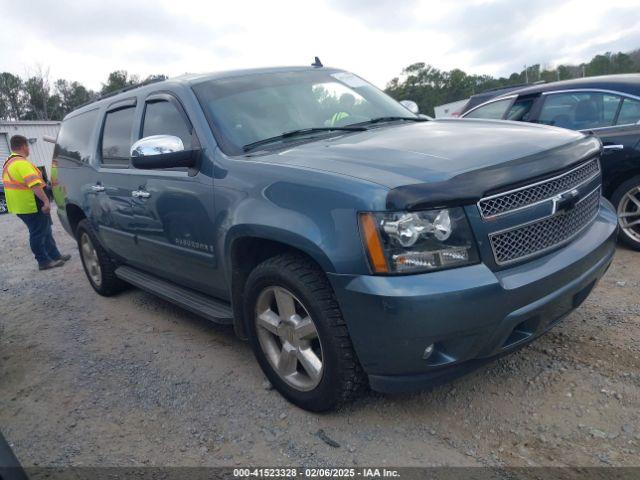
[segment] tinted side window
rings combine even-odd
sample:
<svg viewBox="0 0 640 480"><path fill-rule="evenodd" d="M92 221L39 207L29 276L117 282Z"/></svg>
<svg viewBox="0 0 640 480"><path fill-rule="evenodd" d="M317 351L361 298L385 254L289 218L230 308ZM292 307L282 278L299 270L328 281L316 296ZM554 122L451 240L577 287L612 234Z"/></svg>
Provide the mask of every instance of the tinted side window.
<svg viewBox="0 0 640 480"><path fill-rule="evenodd" d="M89 161L94 151L91 144L92 137L98 116L98 110L96 109L73 117L63 122L56 142L54 157L58 157L85 163Z"/></svg>
<svg viewBox="0 0 640 480"><path fill-rule="evenodd" d="M540 123L576 130L603 127L612 125L621 98L615 95L596 92L568 92L566 93L551 94L546 97L538 119Z"/></svg>
<svg viewBox="0 0 640 480"><path fill-rule="evenodd" d="M131 139L131 135L135 111L135 107L129 107L107 113L105 120L102 138L102 163L112 165L128 165L130 155Z"/></svg>
<svg viewBox="0 0 640 480"><path fill-rule="evenodd" d="M168 101L158 101L147 103L145 111L142 138L154 135L171 135L179 137L183 142L185 149L192 149L192 140L189 126L175 105Z"/></svg>
<svg viewBox="0 0 640 480"><path fill-rule="evenodd" d="M502 119L507 109L510 105L513 99L506 99L504 100L496 101L485 105L478 108L465 115L465 118L472 118L495 119Z"/></svg>
<svg viewBox="0 0 640 480"><path fill-rule="evenodd" d="M640 121L640 101L635 100L627 98L623 100L622 106L620 110L616 124L619 125L633 124Z"/></svg>
<svg viewBox="0 0 640 480"><path fill-rule="evenodd" d="M528 115L534 102L534 98L528 97L530 98L521 98L516 101L511 107L505 118L506 120L519 121L529 121Z"/></svg>

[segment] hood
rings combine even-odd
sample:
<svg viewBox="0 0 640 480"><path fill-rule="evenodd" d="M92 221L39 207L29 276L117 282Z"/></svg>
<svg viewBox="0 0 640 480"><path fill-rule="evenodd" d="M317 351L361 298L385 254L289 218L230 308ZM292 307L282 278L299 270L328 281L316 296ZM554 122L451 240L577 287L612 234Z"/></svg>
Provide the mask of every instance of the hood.
<svg viewBox="0 0 640 480"><path fill-rule="evenodd" d="M526 123L469 119L449 119L410 124L402 123L304 144L263 157L264 161L326 171L358 178L398 190L389 194L390 199L395 195L403 207L407 208L410 198L401 198L410 191L410 196L428 196L430 200L413 198L413 203L446 204L450 200L476 201L486 192L559 170L599 152L601 147L598 139L568 130Z"/></svg>

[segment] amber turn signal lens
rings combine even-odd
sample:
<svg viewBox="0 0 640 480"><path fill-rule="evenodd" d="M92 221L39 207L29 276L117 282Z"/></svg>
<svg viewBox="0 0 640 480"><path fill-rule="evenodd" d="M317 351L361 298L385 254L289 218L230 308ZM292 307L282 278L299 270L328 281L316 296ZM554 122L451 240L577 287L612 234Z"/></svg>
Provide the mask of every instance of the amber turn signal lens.
<svg viewBox="0 0 640 480"><path fill-rule="evenodd" d="M369 213L360 214L360 223L363 235L364 242L373 268L376 273L388 273L389 271L388 266L383 251L381 242L376 224L375 217Z"/></svg>

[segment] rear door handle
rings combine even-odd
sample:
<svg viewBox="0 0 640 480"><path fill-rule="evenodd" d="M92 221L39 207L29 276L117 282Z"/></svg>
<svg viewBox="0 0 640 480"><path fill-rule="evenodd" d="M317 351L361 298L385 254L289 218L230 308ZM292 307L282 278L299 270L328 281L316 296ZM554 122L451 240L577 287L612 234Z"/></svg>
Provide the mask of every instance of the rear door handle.
<svg viewBox="0 0 640 480"><path fill-rule="evenodd" d="M140 190L136 191L132 191L131 196L137 198L148 198L152 195L148 192L143 190Z"/></svg>
<svg viewBox="0 0 640 480"><path fill-rule="evenodd" d="M101 192L105 191L105 187L99 184L95 184L97 185L93 185L90 187L93 192Z"/></svg>
<svg viewBox="0 0 640 480"><path fill-rule="evenodd" d="M602 147L606 150L622 150L624 149L624 145L620 144L607 144Z"/></svg>

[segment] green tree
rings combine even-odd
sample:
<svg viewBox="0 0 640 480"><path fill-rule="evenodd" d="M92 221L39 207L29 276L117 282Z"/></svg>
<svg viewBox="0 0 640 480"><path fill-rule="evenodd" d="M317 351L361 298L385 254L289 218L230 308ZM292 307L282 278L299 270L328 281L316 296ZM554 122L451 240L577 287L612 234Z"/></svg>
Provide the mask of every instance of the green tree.
<svg viewBox="0 0 640 480"><path fill-rule="evenodd" d="M560 65L556 68L541 69L539 63L529 66L519 72L514 72L507 77L494 78L488 75L470 75L461 70L441 71L430 65L419 62L410 65L403 70L401 76L392 79L386 86L386 92L398 100L409 99L416 101L423 113L432 114L435 106L463 99L475 94L492 89L525 83L528 79L529 84L540 80L548 82L588 76L621 73L640 72L640 49L627 53L607 53L595 56L590 62L580 65Z"/></svg>
<svg viewBox="0 0 640 480"><path fill-rule="evenodd" d="M27 120L49 120L49 108L52 106L51 103L50 87L47 75L42 72L38 72L24 83L24 91L26 98L26 111L22 117Z"/></svg>
<svg viewBox="0 0 640 480"><path fill-rule="evenodd" d="M8 72L2 72L0 75L0 102L2 106L0 113L3 119L14 120L20 120L23 116L25 104L23 86L23 82L21 78Z"/></svg>
<svg viewBox="0 0 640 480"><path fill-rule="evenodd" d="M123 70L118 70L110 73L106 83L102 84L101 94L107 94L127 87L139 83L139 77L135 75L129 75L127 71Z"/></svg>
<svg viewBox="0 0 640 480"><path fill-rule="evenodd" d="M60 79L55 82L54 86L56 93L60 98L61 116L62 117L73 110L77 108L81 105L93 100L96 96L94 92L87 89L78 82Z"/></svg>

